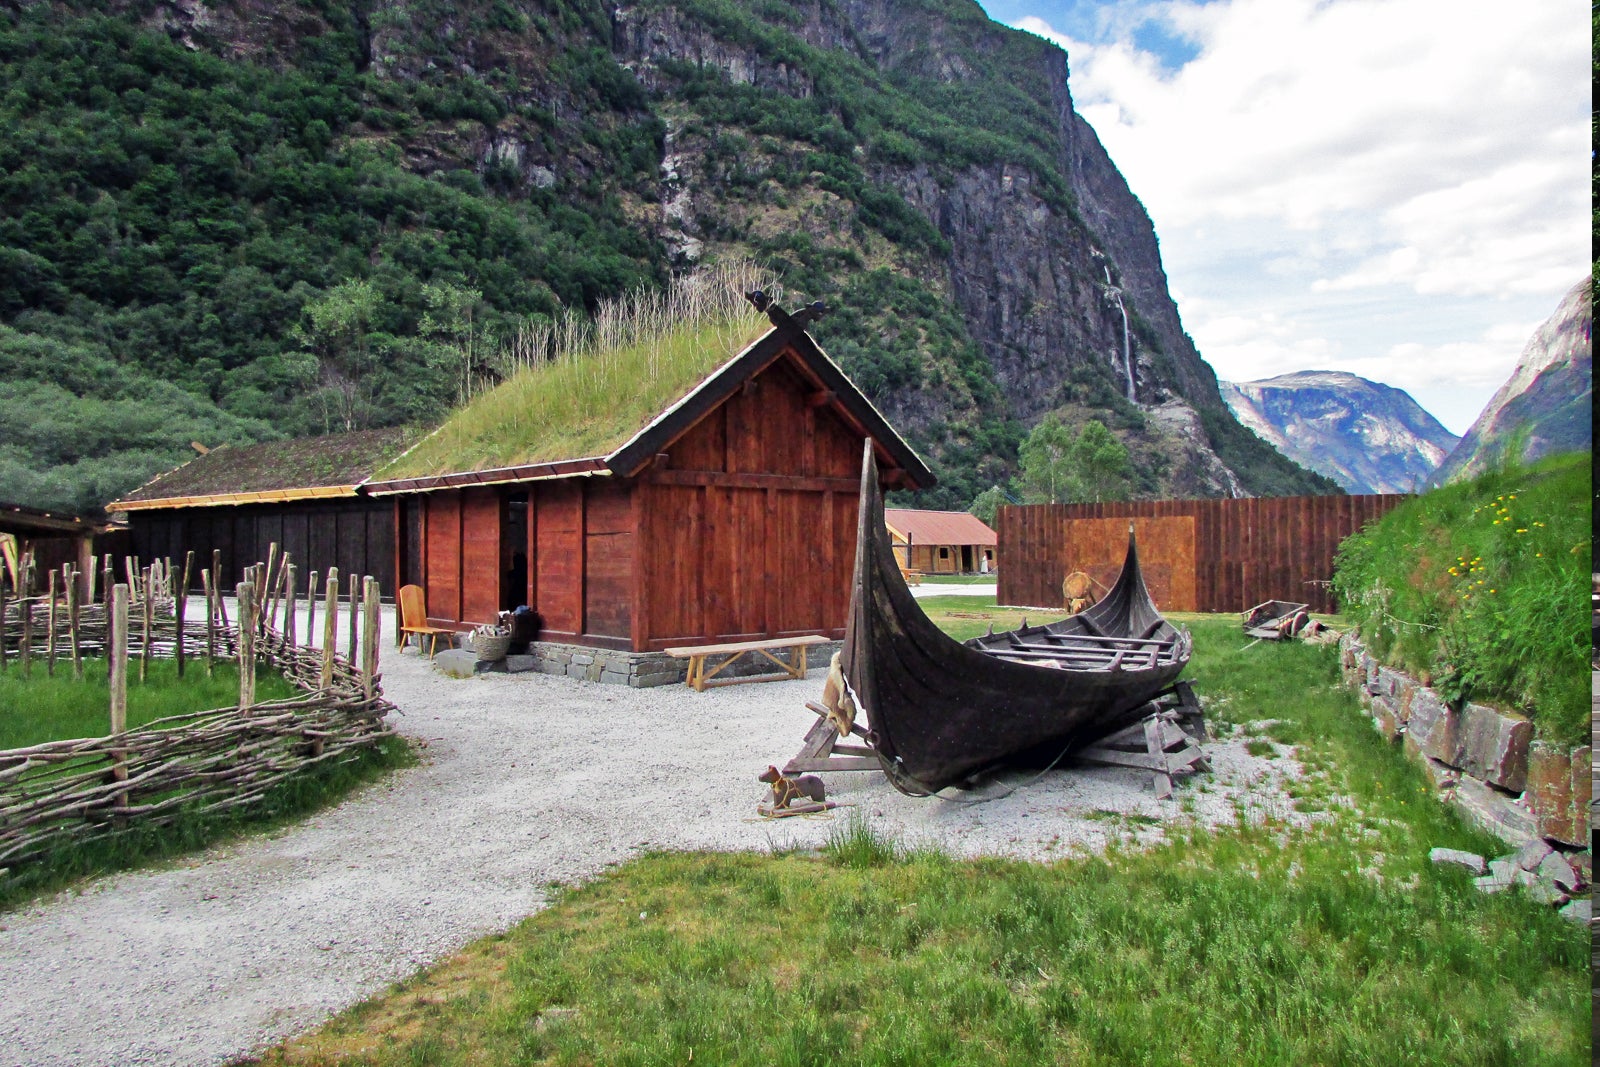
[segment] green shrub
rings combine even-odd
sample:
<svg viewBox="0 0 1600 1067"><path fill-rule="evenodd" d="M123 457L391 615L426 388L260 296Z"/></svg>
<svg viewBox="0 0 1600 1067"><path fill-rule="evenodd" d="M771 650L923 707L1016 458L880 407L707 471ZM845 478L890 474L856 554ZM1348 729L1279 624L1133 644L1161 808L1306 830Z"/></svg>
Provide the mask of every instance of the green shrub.
<svg viewBox="0 0 1600 1067"><path fill-rule="evenodd" d="M1454 700L1483 700L1505 705L1532 716L1542 737L1561 743L1579 743L1588 735L1589 637L1583 626L1590 551L1589 511L1590 477L1588 456L1570 453L1527 467L1508 465L1466 483L1440 488L1405 504L1343 543L1333 579L1345 612L1356 622L1375 657L1416 674Z"/></svg>

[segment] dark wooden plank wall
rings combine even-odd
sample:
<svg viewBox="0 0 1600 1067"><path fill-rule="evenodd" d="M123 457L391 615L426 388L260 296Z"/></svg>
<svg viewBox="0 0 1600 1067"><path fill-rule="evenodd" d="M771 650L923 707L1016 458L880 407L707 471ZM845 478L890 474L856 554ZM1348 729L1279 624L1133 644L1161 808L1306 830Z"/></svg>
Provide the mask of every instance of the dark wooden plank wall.
<svg viewBox="0 0 1600 1067"><path fill-rule="evenodd" d="M1236 612L1270 599L1305 601L1321 613L1338 610L1329 586L1339 542L1409 498L1403 494L1380 495L1125 502L1096 504L1008 506L999 509L999 598L1002 603L1036 605L1059 604L1064 546L1073 538L1074 520L1191 516L1194 520L1195 609L1210 612Z"/></svg>
<svg viewBox="0 0 1600 1067"><path fill-rule="evenodd" d="M129 550L144 560L170 557L180 569L186 551L195 550L198 564L210 561L213 549L220 550L225 585L231 590L246 565L266 561L269 544L276 542L291 554L303 577L309 571L338 566L342 573L377 576L384 597L393 598L395 587L394 560L394 507L391 500L348 500L150 510L130 513ZM198 572L192 578L193 589L201 588Z"/></svg>
<svg viewBox="0 0 1600 1067"><path fill-rule="evenodd" d="M668 447L665 460L639 481L639 560L641 618L632 627L636 649L822 632L842 636L853 565L861 442L825 404L813 403L811 384L782 360L753 377L750 383Z"/></svg>

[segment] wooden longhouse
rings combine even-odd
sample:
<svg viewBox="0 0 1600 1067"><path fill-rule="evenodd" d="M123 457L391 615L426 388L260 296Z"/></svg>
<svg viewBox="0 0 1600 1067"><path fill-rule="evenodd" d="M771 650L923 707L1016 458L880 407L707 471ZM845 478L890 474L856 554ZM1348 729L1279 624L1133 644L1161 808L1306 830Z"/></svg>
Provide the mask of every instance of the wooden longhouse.
<svg viewBox="0 0 1600 1067"><path fill-rule="evenodd" d="M992 573L996 568L997 533L979 518L969 513L889 508L885 507L885 520L896 554L903 568L929 574Z"/></svg>
<svg viewBox="0 0 1600 1067"><path fill-rule="evenodd" d="M385 595L394 595L394 503L372 500L362 488L373 472L406 450L418 434L398 429L382 429L236 447L219 446L107 505L107 510L128 517L133 553L146 560L165 557L180 561L188 549L207 562L213 550L221 551L222 574L239 574L248 564L266 560L269 544L278 543L300 564L302 572L337 567L342 572L377 576Z"/></svg>
<svg viewBox="0 0 1600 1067"><path fill-rule="evenodd" d="M935 481L925 465L804 330L804 320L771 308L772 327L734 354L707 346L705 376L638 425L618 425L604 449L553 458L537 438L520 449L537 461L491 466L483 463L415 474L426 453L421 446L364 487L369 496L397 502L401 572L425 587L430 623L459 629L495 619L497 612L526 603L541 616L540 640L645 653L676 646L813 634L843 636L853 560L862 441L872 439L882 477L891 485L917 489ZM640 384L616 381L618 395ZM434 436L449 438L449 423Z"/></svg>
<svg viewBox="0 0 1600 1067"><path fill-rule="evenodd" d="M264 555L268 541L277 540L306 565L377 575L387 596L406 582L424 587L430 624L460 630L496 620L499 612L528 604L543 621L537 640L641 654L675 646L817 634L843 636L853 561L862 442L871 439L885 485L918 489L935 483L927 467L805 331L806 311L792 317L770 307L771 326L746 345L708 343L688 387L667 391L625 379L630 363L596 364L611 396L661 396L663 404L640 419L617 415L600 446L572 450L558 425L502 448L492 439L505 428L489 421L464 432L457 417L411 447L392 430L212 451L110 506L130 515L136 551L147 557L222 547L225 572ZM339 459L341 441L365 445Z"/></svg>

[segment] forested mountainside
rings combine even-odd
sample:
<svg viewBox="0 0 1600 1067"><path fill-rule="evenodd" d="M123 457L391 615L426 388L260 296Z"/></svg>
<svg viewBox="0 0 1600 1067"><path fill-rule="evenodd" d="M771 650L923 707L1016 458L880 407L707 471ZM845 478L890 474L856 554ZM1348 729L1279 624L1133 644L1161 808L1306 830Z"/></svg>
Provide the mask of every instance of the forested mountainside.
<svg viewBox="0 0 1600 1067"><path fill-rule="evenodd" d="M1592 381L1593 279L1584 278L1567 292L1553 314L1530 337L1510 378L1504 383L1453 450L1444 459L1434 477L1435 485L1461 480L1485 470L1504 458L1525 463L1555 453L1593 450Z"/></svg>
<svg viewBox="0 0 1600 1067"><path fill-rule="evenodd" d="M1105 422L1132 447L1141 495L1337 491L1273 451L1233 419L1170 301L1150 221L1070 101L1065 54L1045 41L992 24L971 0L692 0L615 5L583 0L488 0L334 3L329 0L88 0L0 7L0 497L46 507L90 509L206 445L437 419L464 394L492 382L517 349L521 324L665 278L698 260L747 253L780 275L788 301L823 299L835 309L813 332L932 464L943 482L915 504L958 508L1014 467L1018 440L1047 411Z"/></svg>
<svg viewBox="0 0 1600 1067"><path fill-rule="evenodd" d="M1290 458L1335 480L1346 492L1359 494L1416 492L1425 485L1458 440L1405 391L1344 372L1302 371L1253 382L1219 382L1224 399L1241 422Z"/></svg>

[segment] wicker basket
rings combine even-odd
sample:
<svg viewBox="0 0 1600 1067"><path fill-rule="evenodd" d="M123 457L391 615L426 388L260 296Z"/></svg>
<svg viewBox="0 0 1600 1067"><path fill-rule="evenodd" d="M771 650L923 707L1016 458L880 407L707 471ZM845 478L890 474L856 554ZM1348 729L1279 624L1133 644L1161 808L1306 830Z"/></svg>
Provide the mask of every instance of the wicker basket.
<svg viewBox="0 0 1600 1067"><path fill-rule="evenodd" d="M494 635L478 633L471 637L471 646L479 660L492 662L502 660L506 657L511 641L510 635Z"/></svg>

